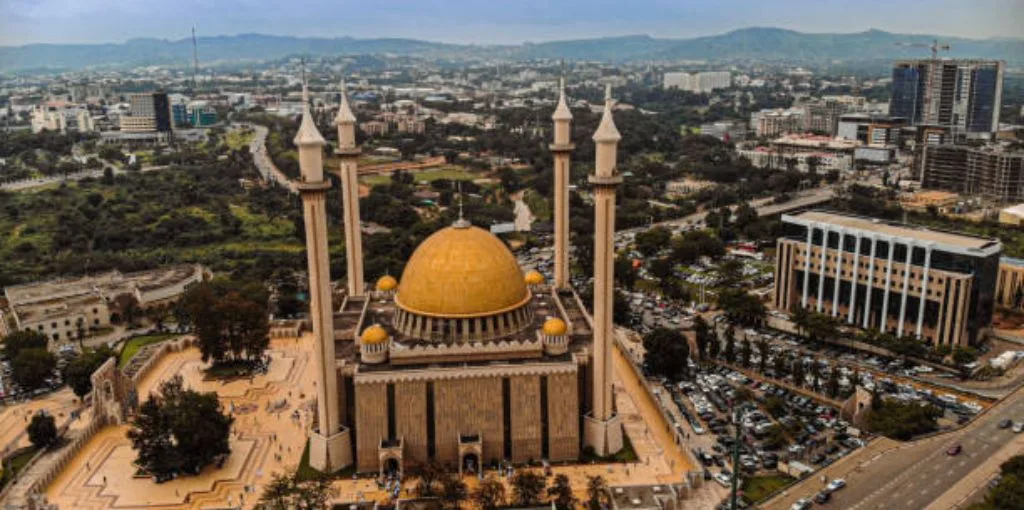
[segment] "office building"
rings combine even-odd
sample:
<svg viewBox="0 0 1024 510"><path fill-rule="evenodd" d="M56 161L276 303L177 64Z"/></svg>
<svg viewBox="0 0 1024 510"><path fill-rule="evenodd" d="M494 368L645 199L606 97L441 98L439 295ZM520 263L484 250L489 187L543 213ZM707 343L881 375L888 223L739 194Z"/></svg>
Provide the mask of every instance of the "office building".
<svg viewBox="0 0 1024 510"><path fill-rule="evenodd" d="M782 217L785 235L778 240L773 307L787 312L802 308L836 317L850 325L876 329L899 336L914 336L933 345L973 345L978 342L980 331L991 323L995 288L1002 246L998 240L830 212L812 211Z"/></svg>
<svg viewBox="0 0 1024 510"><path fill-rule="evenodd" d="M850 140L857 140L867 145L894 145L899 143L902 128L907 124L905 119L886 116L880 116L863 113L842 114L839 118L836 137Z"/></svg>
<svg viewBox="0 0 1024 510"><path fill-rule="evenodd" d="M727 88L731 86L731 73L727 71L717 71L713 72L699 72L695 73L677 72L673 72L665 73L663 80L663 88L676 88L687 91L697 93L707 93L720 88Z"/></svg>
<svg viewBox="0 0 1024 510"><path fill-rule="evenodd" d="M163 92L131 94L129 98L129 114L121 117L120 122L121 130L127 132L157 132L166 133L171 131L173 126L172 108L167 94Z"/></svg>
<svg viewBox="0 0 1024 510"><path fill-rule="evenodd" d="M747 132L747 128L746 124L740 121L720 121L701 124L700 129L700 134L714 137L725 142L734 142L746 139Z"/></svg>
<svg viewBox="0 0 1024 510"><path fill-rule="evenodd" d="M850 96L841 96L837 97L825 97L820 100L807 103L803 105L805 111L804 120L804 130L834 137L837 133L839 120L842 115L859 109L864 103L864 97L854 98ZM858 101L851 99L860 99Z"/></svg>
<svg viewBox="0 0 1024 510"><path fill-rule="evenodd" d="M189 125L191 122L188 112L188 108L186 104L181 102L172 103L171 107L172 111L172 119L174 127L183 127Z"/></svg>
<svg viewBox="0 0 1024 510"><path fill-rule="evenodd" d="M907 118L912 124L929 124L949 127L956 133L993 133L998 129L1005 63L1001 61L958 59L922 59L895 62L892 73L892 91L889 113L894 116Z"/></svg>
<svg viewBox="0 0 1024 510"><path fill-rule="evenodd" d="M952 191L965 195L980 195L1006 202L1017 202L1024 201L1024 150L1010 150L1006 145L994 144L974 147L967 145L944 144L924 146L920 153L921 183L924 188Z"/></svg>

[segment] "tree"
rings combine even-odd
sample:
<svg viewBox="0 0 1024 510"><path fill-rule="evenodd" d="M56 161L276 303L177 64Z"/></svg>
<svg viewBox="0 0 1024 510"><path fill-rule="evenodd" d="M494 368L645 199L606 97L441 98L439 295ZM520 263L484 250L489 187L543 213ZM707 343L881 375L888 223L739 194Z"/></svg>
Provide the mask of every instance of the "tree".
<svg viewBox="0 0 1024 510"><path fill-rule="evenodd" d="M449 473L442 479L441 498L445 503L446 508L457 510L462 502L469 498L469 494L467 485L459 475L455 473Z"/></svg>
<svg viewBox="0 0 1024 510"><path fill-rule="evenodd" d="M730 320L749 326L756 326L762 323L767 313L765 306L758 297L748 293L742 288L729 287L722 290L718 296L718 304L723 309Z"/></svg>
<svg viewBox="0 0 1024 510"><path fill-rule="evenodd" d="M749 368L752 355L752 345L749 339L745 337L741 343L740 354L740 365L745 368Z"/></svg>
<svg viewBox="0 0 1024 510"><path fill-rule="evenodd" d="M564 474L557 474L554 479L552 486L547 489L547 494L549 498L559 510L574 510L577 504L577 500L573 493L573 491L568 476Z"/></svg>
<svg viewBox="0 0 1024 510"><path fill-rule="evenodd" d="M722 340L717 334L713 334L713 336L709 346L709 351L708 353L711 359L717 359L721 351L722 345Z"/></svg>
<svg viewBox="0 0 1024 510"><path fill-rule="evenodd" d="M29 330L16 331L4 337L3 348L3 357L9 361L14 359L22 349L40 348L45 349L48 343L47 337L40 332Z"/></svg>
<svg viewBox="0 0 1024 510"><path fill-rule="evenodd" d="M33 417L27 428L27 433L32 444L37 448L45 448L54 444L58 437L58 433L53 416L44 412L37 412Z"/></svg>
<svg viewBox="0 0 1024 510"><path fill-rule="evenodd" d="M736 356L735 335L734 330L731 326L726 330L725 337L725 346L723 355L726 361L731 364L736 361Z"/></svg>
<svg viewBox="0 0 1024 510"><path fill-rule="evenodd" d="M913 402L906 403L893 400L882 400L877 407L872 409L867 415L866 422L866 428L872 432L884 435L890 438L905 441L919 435L935 431L938 427L936 420L944 414L942 410L929 404L923 405Z"/></svg>
<svg viewBox="0 0 1024 510"><path fill-rule="evenodd" d="M783 352L780 352L774 356L773 361L773 367L776 377L782 377L787 371L787 359Z"/></svg>
<svg viewBox="0 0 1024 510"><path fill-rule="evenodd" d="M132 294L121 294L114 299L114 307L124 323L130 328L135 328L142 311L138 301Z"/></svg>
<svg viewBox="0 0 1024 510"><path fill-rule="evenodd" d="M961 373L961 378L965 378L970 375L970 370L967 366L975 361L978 357L978 351L972 347L967 347L957 346L953 349L952 356L953 361Z"/></svg>
<svg viewBox="0 0 1024 510"><path fill-rule="evenodd" d="M663 249L668 249L672 236L671 230L661 226L657 226L643 231L636 234L635 240L637 251L648 257L654 256Z"/></svg>
<svg viewBox="0 0 1024 510"><path fill-rule="evenodd" d="M43 348L30 348L20 350L17 355L11 362L11 377L23 390L30 391L40 388L53 374L56 366L56 360L53 354Z"/></svg>
<svg viewBox="0 0 1024 510"><path fill-rule="evenodd" d="M533 470L527 469L523 469L516 472L511 478L512 494L515 505L520 506L538 506L541 502L541 497L545 488L545 480L540 474Z"/></svg>
<svg viewBox="0 0 1024 510"><path fill-rule="evenodd" d="M420 468L420 479L416 489L416 494L421 498L435 497L438 493L437 485L441 483L441 479L446 473L443 467L435 461L429 461Z"/></svg>
<svg viewBox="0 0 1024 510"><path fill-rule="evenodd" d="M70 361L65 367L63 373L63 379L72 389L77 397L83 397L89 393L92 389L91 374L97 369L108 359L114 355L113 350L104 345L96 349L86 349L79 355Z"/></svg>
<svg viewBox="0 0 1024 510"><path fill-rule="evenodd" d="M587 488L588 504L589 510L599 510L608 506L610 502L607 483L601 475L588 476Z"/></svg>
<svg viewBox="0 0 1024 510"><path fill-rule="evenodd" d="M820 364L816 358L811 361L810 365L810 369L809 373L812 379L812 387L815 392L819 391L821 375L821 371Z"/></svg>
<svg viewBox="0 0 1024 510"><path fill-rule="evenodd" d="M645 361L648 368L654 373L675 381L685 377L687 373L687 361L689 357L689 344L685 336L677 330L660 327L649 332L643 339L643 344L646 351Z"/></svg>
<svg viewBox="0 0 1024 510"><path fill-rule="evenodd" d="M792 377L795 385L799 387L804 386L805 380L805 371L803 359L798 356L794 361L792 367Z"/></svg>
<svg viewBox="0 0 1024 510"><path fill-rule="evenodd" d="M332 486L332 480L327 477L318 477L311 480L300 481L296 474L288 475L279 473L274 475L270 482L264 489L259 501L260 507L269 510L320 510L326 507L331 498L338 493Z"/></svg>
<svg viewBox="0 0 1024 510"><path fill-rule="evenodd" d="M243 361L252 362L260 359L269 345L269 299L266 289L262 284L236 281L219 280L212 282L202 282L191 287L182 298L181 308L187 316L187 323L194 324L204 362L212 359L215 363Z"/></svg>
<svg viewBox="0 0 1024 510"><path fill-rule="evenodd" d="M759 338L756 342L756 346L759 354L758 369L759 373L764 373L766 371L767 361L769 354L769 342L763 338Z"/></svg>
<svg viewBox="0 0 1024 510"><path fill-rule="evenodd" d="M146 470L159 476L166 476L175 473L197 474L201 468L219 457L230 453L229 437L234 418L225 413L215 393L201 393L185 388L182 377L178 374L161 385L157 394L151 394L143 404L132 422L132 429L127 433L138 455L137 463Z"/></svg>
<svg viewBox="0 0 1024 510"><path fill-rule="evenodd" d="M829 375L826 384L826 392L830 397L835 398L839 392L839 367L833 363L830 367Z"/></svg>
<svg viewBox="0 0 1024 510"><path fill-rule="evenodd" d="M473 495L473 499L475 500L482 510L496 510L505 504L505 486L491 474L488 477L481 481Z"/></svg>
<svg viewBox="0 0 1024 510"><path fill-rule="evenodd" d="M707 356L709 343L712 341L712 334L709 326L705 320L701 315L697 315L694 321L694 326L695 338L698 349L698 360L704 360Z"/></svg>

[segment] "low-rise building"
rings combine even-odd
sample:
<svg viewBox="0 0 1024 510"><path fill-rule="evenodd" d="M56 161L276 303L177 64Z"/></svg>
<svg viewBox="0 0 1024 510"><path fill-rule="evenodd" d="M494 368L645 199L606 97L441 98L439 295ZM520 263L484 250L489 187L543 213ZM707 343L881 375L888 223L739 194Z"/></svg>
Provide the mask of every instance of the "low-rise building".
<svg viewBox="0 0 1024 510"><path fill-rule="evenodd" d="M204 279L208 272L202 265L181 265L158 269L125 274L115 270L97 275L66 279L57 279L6 287L5 294L16 330L30 330L37 331L56 341L67 341L77 339L80 332L103 328L110 325L114 303L120 296L129 295L144 309L173 302L183 294L187 287Z"/></svg>
<svg viewBox="0 0 1024 510"><path fill-rule="evenodd" d="M773 137L802 131L804 127L804 122L805 110L801 108L795 108L783 109L780 108L776 109L765 109L751 114L750 128L754 131L757 137Z"/></svg>
<svg viewBox="0 0 1024 510"><path fill-rule="evenodd" d="M998 221L1003 224L1014 226L1024 226L1024 204L1018 204L1013 206L1008 207L1001 210L998 217Z"/></svg>
<svg viewBox="0 0 1024 510"><path fill-rule="evenodd" d="M922 186L926 188L946 190L968 195L981 195L1005 202L1016 201L1024 201L1024 151L1018 149L1014 150L1003 144L991 144L979 146L945 144L924 147L921 152L920 165L922 176Z"/></svg>
<svg viewBox="0 0 1024 510"><path fill-rule="evenodd" d="M875 329L901 336L914 336L933 345L974 345L991 322L1002 246L999 240L825 211L811 211L782 217L785 235L778 240L773 307L789 312L802 308L836 317L851 325Z"/></svg>

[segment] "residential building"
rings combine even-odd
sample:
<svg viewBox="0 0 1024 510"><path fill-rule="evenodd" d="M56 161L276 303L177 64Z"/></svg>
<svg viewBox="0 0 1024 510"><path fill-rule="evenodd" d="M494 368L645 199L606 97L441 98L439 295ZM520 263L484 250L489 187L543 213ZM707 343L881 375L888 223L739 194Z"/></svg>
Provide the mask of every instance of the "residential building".
<svg viewBox="0 0 1024 510"><path fill-rule="evenodd" d="M1001 144L992 144L977 146L944 144L946 145L924 146L921 152L920 162L922 187L956 192L965 195L982 195L1006 202L1015 202L1024 201L1024 150L1011 150Z"/></svg>
<svg viewBox="0 0 1024 510"><path fill-rule="evenodd" d="M755 168L782 170L791 169L807 173L813 165L817 173L826 173L832 171L846 172L853 169L854 158L852 153L822 152L814 151L786 152L763 147L759 147L752 149L737 150L738 155L747 158Z"/></svg>
<svg viewBox="0 0 1024 510"><path fill-rule="evenodd" d="M804 130L833 136L837 134L839 119L842 115L855 110L864 104L864 97L846 96L834 96L823 98L817 101L810 102L803 105L805 111L804 120Z"/></svg>
<svg viewBox="0 0 1024 510"><path fill-rule="evenodd" d="M731 73L727 71L715 71L713 72L699 72L695 73L677 72L673 72L665 73L663 80L663 88L675 88L696 93L707 93L720 88L727 88L731 86Z"/></svg>
<svg viewBox="0 0 1024 510"><path fill-rule="evenodd" d="M836 317L848 324L903 336L910 335L934 345L976 345L982 330L990 325L1002 246L999 240L831 212L811 211L793 215L782 215L785 235L778 240L773 307L789 311L802 308Z"/></svg>
<svg viewBox="0 0 1024 510"><path fill-rule="evenodd" d="M991 133L998 129L1005 63L1001 61L965 59L921 59L896 61L892 73L892 91L890 103L890 115L907 118L913 124L929 124L949 127L956 133Z"/></svg>
<svg viewBox="0 0 1024 510"><path fill-rule="evenodd" d="M700 129L701 134L711 136L726 142L733 141L741 141L746 138L747 130L745 123L733 121L721 121L717 122L701 124Z"/></svg>
<svg viewBox="0 0 1024 510"><path fill-rule="evenodd" d="M750 128L754 131L757 137L773 137L802 131L804 127L804 122L805 110L801 108L795 108L783 109L780 108L776 109L765 109L751 114Z"/></svg>

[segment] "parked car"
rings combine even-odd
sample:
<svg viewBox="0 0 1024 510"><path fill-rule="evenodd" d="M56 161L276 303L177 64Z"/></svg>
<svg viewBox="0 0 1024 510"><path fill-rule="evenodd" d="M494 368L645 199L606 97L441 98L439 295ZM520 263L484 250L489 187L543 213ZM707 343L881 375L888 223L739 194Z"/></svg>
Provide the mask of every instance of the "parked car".
<svg viewBox="0 0 1024 510"><path fill-rule="evenodd" d="M1011 427L1013 425L1013 421L1009 419L1002 419L998 424L998 428L1003 429L1007 429Z"/></svg>
<svg viewBox="0 0 1024 510"><path fill-rule="evenodd" d="M947 451L947 455L951 456L955 456L959 455L962 451L962 446L959 444L958 444L951 446Z"/></svg>
<svg viewBox="0 0 1024 510"><path fill-rule="evenodd" d="M820 504L825 504L830 500L831 496L829 492L825 491L820 491L814 498L815 503Z"/></svg>
<svg viewBox="0 0 1024 510"><path fill-rule="evenodd" d="M1011 430L1015 433L1019 433L1024 432L1024 421L1020 421L1022 422L1016 422Z"/></svg>
<svg viewBox="0 0 1024 510"><path fill-rule="evenodd" d="M796 502L791 506L790 510L807 510L812 507L812 503L809 499L803 498Z"/></svg>

